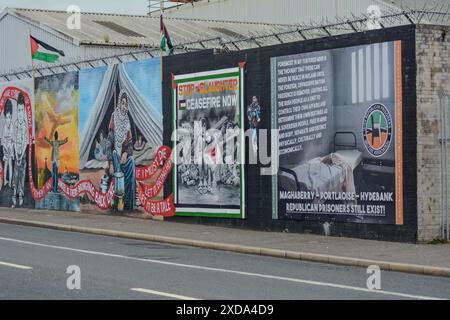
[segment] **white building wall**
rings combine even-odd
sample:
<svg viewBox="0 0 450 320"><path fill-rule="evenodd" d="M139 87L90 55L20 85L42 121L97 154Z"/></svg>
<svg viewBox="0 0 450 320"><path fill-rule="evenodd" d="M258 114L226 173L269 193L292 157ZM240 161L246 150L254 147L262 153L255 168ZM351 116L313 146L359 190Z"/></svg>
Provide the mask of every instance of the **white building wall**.
<svg viewBox="0 0 450 320"><path fill-rule="evenodd" d="M325 19L332 20L337 16L346 16L350 18L351 14L360 15L367 12L367 7L372 4L378 5L383 11L393 7L379 0L269 0L211 0L197 3L193 5L185 5L165 11L166 17L174 17L198 19L208 19L228 21L251 22L260 22L278 24L299 24L308 23L311 21L320 22Z"/></svg>

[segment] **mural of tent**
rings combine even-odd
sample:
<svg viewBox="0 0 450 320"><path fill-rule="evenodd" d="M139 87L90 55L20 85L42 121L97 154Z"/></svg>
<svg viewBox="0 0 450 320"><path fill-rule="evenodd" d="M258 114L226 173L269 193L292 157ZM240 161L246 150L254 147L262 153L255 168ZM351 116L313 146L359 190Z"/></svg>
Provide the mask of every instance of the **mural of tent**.
<svg viewBox="0 0 450 320"><path fill-rule="evenodd" d="M90 156L93 144L102 124L102 120L107 116L112 100L116 98L118 91L124 90L128 93L129 101L129 115L147 143L147 146L152 150L157 150L162 144L163 128L161 115L154 111L155 110L143 96L134 84L127 72L123 64L116 64L108 67L101 86L85 128L80 137L79 160L81 170L105 167L108 164L90 159ZM147 161L153 156L148 154L148 148L142 152L134 155L137 164ZM114 101L115 106L117 101Z"/></svg>

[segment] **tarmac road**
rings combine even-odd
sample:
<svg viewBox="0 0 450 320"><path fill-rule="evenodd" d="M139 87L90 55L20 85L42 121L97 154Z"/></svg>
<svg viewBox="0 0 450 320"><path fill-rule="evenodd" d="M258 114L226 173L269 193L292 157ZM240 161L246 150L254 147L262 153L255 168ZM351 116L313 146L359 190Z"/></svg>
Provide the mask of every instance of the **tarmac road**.
<svg viewBox="0 0 450 320"><path fill-rule="evenodd" d="M225 252L100 236L5 224L0 224L0 299L55 299L59 300L74 299L147 299L151 300L164 299L238 300L359 299L450 299L450 278L443 278L381 271L381 290L375 291L367 289L366 283L369 276L363 268L347 267ZM71 274L66 273L68 267L74 265L80 268L80 290L68 290L67 281Z"/></svg>

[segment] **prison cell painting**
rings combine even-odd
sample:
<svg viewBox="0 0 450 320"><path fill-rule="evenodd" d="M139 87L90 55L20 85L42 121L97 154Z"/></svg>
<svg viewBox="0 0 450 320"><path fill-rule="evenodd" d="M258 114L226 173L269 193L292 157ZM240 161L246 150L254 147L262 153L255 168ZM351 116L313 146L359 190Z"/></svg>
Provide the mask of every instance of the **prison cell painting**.
<svg viewBox="0 0 450 320"><path fill-rule="evenodd" d="M29 172L32 172L33 161L29 160L29 153L34 154L34 147L32 139L34 135L33 108L33 100L34 94L33 83L31 79L25 80L0 83L0 93L1 97L0 114L0 206L16 208L24 207L33 209L35 205L30 188L30 177Z"/></svg>
<svg viewBox="0 0 450 320"><path fill-rule="evenodd" d="M271 58L273 112L272 129L279 129L278 153L280 168L279 174L272 179L278 190L273 199L273 214L279 219L321 220L329 222L338 221L403 225L402 126L402 43L398 41Z"/></svg>
<svg viewBox="0 0 450 320"><path fill-rule="evenodd" d="M158 161L162 144L162 108L160 59L150 59L80 71L79 148L79 162L81 179L90 191L84 194L81 199L82 211L100 211L106 213L119 213L141 215L162 213L153 205L149 208L142 203L148 200L143 193L144 186L152 186L161 173L159 163L150 175L147 169ZM151 197L152 203L169 204L163 200L162 186Z"/></svg>
<svg viewBox="0 0 450 320"><path fill-rule="evenodd" d="M176 148L176 159L174 175L174 198L178 216L195 216L241 218L245 218L244 201L244 185L243 158L243 136L240 131L247 116L244 109L243 92L243 67L184 75L175 75L173 83L173 107Z"/></svg>
<svg viewBox="0 0 450 320"><path fill-rule="evenodd" d="M35 128L36 132L35 145L36 149L35 158L37 173L36 185L41 192L36 202L36 208L41 209L68 211L79 211L79 199L70 191L77 185L79 178L78 151L78 101L79 97L78 84L78 71L36 78L35 83Z"/></svg>

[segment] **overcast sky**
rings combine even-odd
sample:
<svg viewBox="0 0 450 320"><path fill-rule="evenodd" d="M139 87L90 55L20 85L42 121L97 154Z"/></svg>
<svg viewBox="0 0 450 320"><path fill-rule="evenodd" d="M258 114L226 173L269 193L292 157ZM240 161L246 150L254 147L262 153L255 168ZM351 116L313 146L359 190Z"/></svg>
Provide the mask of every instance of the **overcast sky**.
<svg viewBox="0 0 450 320"><path fill-rule="evenodd" d="M19 8L49 9L50 10L66 10L69 5L77 5L85 12L101 12L145 15L148 11L148 0L0 0L0 11L1 13L6 7Z"/></svg>

